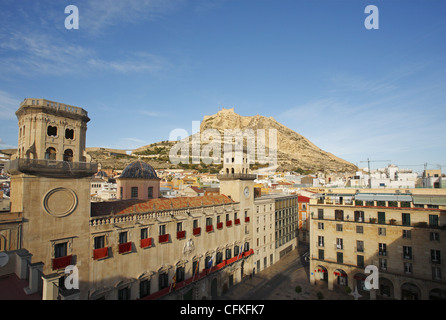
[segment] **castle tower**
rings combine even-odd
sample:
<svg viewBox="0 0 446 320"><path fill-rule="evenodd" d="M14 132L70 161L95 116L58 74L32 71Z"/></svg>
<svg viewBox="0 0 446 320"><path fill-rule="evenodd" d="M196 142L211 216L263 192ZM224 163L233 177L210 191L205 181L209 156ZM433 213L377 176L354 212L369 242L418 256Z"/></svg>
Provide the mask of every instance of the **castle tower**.
<svg viewBox="0 0 446 320"><path fill-rule="evenodd" d="M66 266L75 265L79 271L80 294L88 290L81 290L88 282L88 270L90 247L89 221L90 217L90 180L92 175L97 172L97 165L87 161L87 156L85 150L87 123L89 119L86 111L80 108L43 99L24 99L16 113L18 119L19 129L18 149L16 157L8 163L6 168L11 177L11 212L22 213L23 219L21 245L33 255L32 262L42 262L43 299L54 299L64 294L63 286Z"/></svg>

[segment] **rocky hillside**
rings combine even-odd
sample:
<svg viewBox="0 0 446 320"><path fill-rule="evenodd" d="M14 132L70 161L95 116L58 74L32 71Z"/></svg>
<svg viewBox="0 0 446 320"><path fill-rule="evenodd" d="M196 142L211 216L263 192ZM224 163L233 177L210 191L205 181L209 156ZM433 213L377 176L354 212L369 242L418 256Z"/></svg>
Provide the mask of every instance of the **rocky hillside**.
<svg viewBox="0 0 446 320"><path fill-rule="evenodd" d="M266 141L266 155L269 155L268 146L268 129L272 128L277 130L277 153L278 171L287 171L291 170L304 172L354 172L358 169L355 165L337 157L332 154L320 149L306 138L281 124L271 117L264 117L259 115L253 116L241 116L234 112L234 109L222 109L216 114L209 116L205 116L201 124L200 131L203 132L207 129L217 129L221 134L223 140L223 134L225 129L252 129L254 133L259 129L265 129ZM153 161L158 160L162 168L167 166L169 150L175 143L166 141L139 148L133 151L134 154L139 154ZM222 148L223 143L220 140Z"/></svg>
<svg viewBox="0 0 446 320"><path fill-rule="evenodd" d="M266 117L258 115L254 116L241 116L234 112L234 109L222 109L218 113L211 116L205 116L201 124L201 131L211 128L214 128L223 133L225 129L253 129L255 133L257 129L264 129L266 137L266 148L268 145L268 133L270 128L277 130L277 153L279 170L295 170L299 169L314 172L318 171L333 172L354 172L358 169L355 165L337 157L330 153L322 150L306 138L281 124L271 117Z"/></svg>

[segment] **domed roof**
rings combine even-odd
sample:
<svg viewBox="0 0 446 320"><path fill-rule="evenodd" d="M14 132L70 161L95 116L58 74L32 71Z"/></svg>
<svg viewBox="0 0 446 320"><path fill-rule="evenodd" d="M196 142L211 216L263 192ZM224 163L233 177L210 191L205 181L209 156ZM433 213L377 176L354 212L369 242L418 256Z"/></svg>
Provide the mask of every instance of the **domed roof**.
<svg viewBox="0 0 446 320"><path fill-rule="evenodd" d="M158 179L156 172L153 167L146 163L142 161L138 160L133 162L126 167L122 172L122 173L119 178L146 179Z"/></svg>

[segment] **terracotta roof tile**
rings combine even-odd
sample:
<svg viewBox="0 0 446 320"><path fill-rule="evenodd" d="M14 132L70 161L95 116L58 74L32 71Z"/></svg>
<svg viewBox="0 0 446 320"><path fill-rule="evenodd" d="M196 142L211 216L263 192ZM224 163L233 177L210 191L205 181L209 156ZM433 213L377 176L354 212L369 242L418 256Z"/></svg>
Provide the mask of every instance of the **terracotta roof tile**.
<svg viewBox="0 0 446 320"><path fill-rule="evenodd" d="M91 203L91 217L94 217L108 215L117 215L135 213L142 213L175 209L190 208L206 206L219 205L233 202L231 199L224 195L206 195L208 196L192 197L161 198L146 200L123 200L103 202L95 202Z"/></svg>

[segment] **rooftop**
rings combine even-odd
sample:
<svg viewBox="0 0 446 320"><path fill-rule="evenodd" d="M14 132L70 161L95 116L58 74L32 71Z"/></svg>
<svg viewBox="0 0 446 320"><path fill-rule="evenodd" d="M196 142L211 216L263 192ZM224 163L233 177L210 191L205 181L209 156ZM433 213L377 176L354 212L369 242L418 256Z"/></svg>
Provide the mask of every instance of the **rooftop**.
<svg viewBox="0 0 446 320"><path fill-rule="evenodd" d="M91 203L91 216L94 217L108 215L116 215L136 213L143 213L176 209L182 209L206 206L221 205L235 202L225 195L207 195L209 196L191 197L161 198L146 200L124 200L105 202Z"/></svg>

